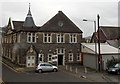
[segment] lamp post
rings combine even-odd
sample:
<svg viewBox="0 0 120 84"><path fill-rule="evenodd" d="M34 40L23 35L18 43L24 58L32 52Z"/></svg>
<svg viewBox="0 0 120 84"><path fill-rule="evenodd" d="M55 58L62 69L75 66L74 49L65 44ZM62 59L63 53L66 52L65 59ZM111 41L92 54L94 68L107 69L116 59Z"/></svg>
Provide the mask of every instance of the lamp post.
<svg viewBox="0 0 120 84"><path fill-rule="evenodd" d="M83 19L83 21L87 21L95 23L94 24L94 31L96 34L96 21L92 20ZM95 55L97 55L97 49L96 40L96 38L94 42L95 44ZM96 70L97 68L97 57L96 59Z"/></svg>

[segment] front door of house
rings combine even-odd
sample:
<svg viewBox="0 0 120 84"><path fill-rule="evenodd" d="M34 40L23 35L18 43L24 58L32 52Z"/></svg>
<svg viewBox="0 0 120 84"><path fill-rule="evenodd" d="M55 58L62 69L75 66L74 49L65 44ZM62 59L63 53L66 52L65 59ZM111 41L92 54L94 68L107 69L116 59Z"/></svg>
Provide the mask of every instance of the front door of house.
<svg viewBox="0 0 120 84"><path fill-rule="evenodd" d="M58 55L58 65L63 65L63 55Z"/></svg>
<svg viewBox="0 0 120 84"><path fill-rule="evenodd" d="M27 56L26 59L26 66L29 67L35 67L35 56Z"/></svg>

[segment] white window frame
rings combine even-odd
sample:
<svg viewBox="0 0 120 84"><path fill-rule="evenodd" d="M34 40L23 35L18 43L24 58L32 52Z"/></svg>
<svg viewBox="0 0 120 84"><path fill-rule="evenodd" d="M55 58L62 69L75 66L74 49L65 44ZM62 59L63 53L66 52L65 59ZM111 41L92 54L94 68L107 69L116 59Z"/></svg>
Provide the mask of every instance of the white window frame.
<svg viewBox="0 0 120 84"><path fill-rule="evenodd" d="M36 33L29 33L31 32L27 33L27 43L36 43ZM33 42L33 37L35 40ZM30 41L29 39L30 37Z"/></svg>
<svg viewBox="0 0 120 84"><path fill-rule="evenodd" d="M53 54L48 54L48 62L52 62L52 56ZM50 57L51 60L49 60ZM51 55L51 57L49 56Z"/></svg>
<svg viewBox="0 0 120 84"><path fill-rule="evenodd" d="M65 42L65 35L66 34L60 33L58 34L57 35L57 43L66 43ZM63 38L63 42L62 42L62 38ZM58 39L59 39L59 40L58 41Z"/></svg>
<svg viewBox="0 0 120 84"><path fill-rule="evenodd" d="M77 61L81 61L81 53L77 53L76 55L77 57ZM79 59L78 60L78 58L79 58Z"/></svg>
<svg viewBox="0 0 120 84"><path fill-rule="evenodd" d="M69 34L69 42L72 43L77 43L77 34Z"/></svg>
<svg viewBox="0 0 120 84"><path fill-rule="evenodd" d="M44 54L39 54L38 59L39 62L44 62ZM40 61L40 58L42 58L42 61ZM41 56L43 57L40 57Z"/></svg>
<svg viewBox="0 0 120 84"><path fill-rule="evenodd" d="M43 43L47 43L52 43L52 34L51 33L47 33L43 33ZM45 42L45 36L47 41ZM50 34L50 36L48 35ZM50 41L49 40L50 37ZM45 34L46 34L47 35L45 35Z"/></svg>
<svg viewBox="0 0 120 84"><path fill-rule="evenodd" d="M73 53L69 53L69 62L72 62L73 60Z"/></svg>
<svg viewBox="0 0 120 84"><path fill-rule="evenodd" d="M65 49L63 48L58 48L57 50L57 54L65 54ZM62 53L62 51L63 51L63 52Z"/></svg>

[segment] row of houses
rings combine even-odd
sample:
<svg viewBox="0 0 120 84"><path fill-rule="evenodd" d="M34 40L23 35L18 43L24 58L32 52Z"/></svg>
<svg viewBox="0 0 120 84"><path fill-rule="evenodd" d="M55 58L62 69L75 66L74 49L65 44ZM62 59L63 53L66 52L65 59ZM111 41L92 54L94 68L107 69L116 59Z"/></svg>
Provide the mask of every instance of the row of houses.
<svg viewBox="0 0 120 84"><path fill-rule="evenodd" d="M96 42L98 41L97 34L98 36L97 32L93 34L91 41L92 42L88 44L86 43L82 43L83 41L82 33L83 35L83 33L80 28L77 27L62 11L58 11L58 13L43 25L41 26L36 26L34 22L34 20L31 13L30 6L28 12L28 13L25 19L25 21L15 21L10 18L9 17L8 25L4 28L2 30L2 36L1 40L2 46L2 56L7 59L8 59L14 63L15 63L22 66L29 67L34 67L36 63L43 62L49 62L58 65L77 64L81 64L85 66L93 68L98 69L97 64L98 59L97 54L96 55L93 47L94 42ZM100 30L101 33L100 36L101 37L100 42L105 43L105 42L110 42L108 44L100 44L102 45L101 51L102 51L106 49L102 49L103 47L109 48L108 51L108 52L112 54L111 50L115 50L114 56L118 55L117 51L118 47L118 45L113 47L109 45L110 44L112 45L114 42L111 43L111 42L108 41L115 39L113 40L119 41L120 39L120 34L112 32L114 34L114 38L113 39L108 39L108 37L112 38L110 35L113 35L108 31L110 27L102 27L101 25ZM103 57L104 62L104 66L106 66L105 64L106 62L106 58L110 60L113 55L109 56L107 56L111 54L106 53L108 54ZM57 62L52 61L53 57L53 56L57 56ZM115 28L111 28L112 31L119 32L115 30L120 28L116 27ZM104 31L105 31L110 34L109 35L105 33ZM116 34L119 36L115 37ZM88 46L92 45L91 46L91 47ZM105 70L106 67L104 67Z"/></svg>

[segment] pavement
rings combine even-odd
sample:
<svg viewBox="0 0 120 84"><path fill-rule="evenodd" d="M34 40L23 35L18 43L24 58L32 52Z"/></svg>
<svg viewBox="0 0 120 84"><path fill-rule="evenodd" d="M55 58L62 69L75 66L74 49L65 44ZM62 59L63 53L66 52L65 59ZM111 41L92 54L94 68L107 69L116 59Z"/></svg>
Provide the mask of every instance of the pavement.
<svg viewBox="0 0 120 84"><path fill-rule="evenodd" d="M91 82L112 82L110 83L115 82L120 83L119 75L112 74L108 74L108 73L104 71L105 72L98 72L93 69L84 67L85 66L66 66L68 67L64 66L61 66L60 69L61 70L72 75L76 76L80 78L82 78L86 80L89 80Z"/></svg>
<svg viewBox="0 0 120 84"><path fill-rule="evenodd" d="M94 70L89 68L85 68L85 67L80 65L78 66L66 66L68 67L64 66L59 66L59 70L69 74L75 76L79 78L81 78L88 81L93 82L115 82L120 83L119 76L117 75L112 75L105 72L98 72ZM16 66L13 67L11 63L7 63L7 65L4 61L4 65L5 64L15 71L16 72L18 73L30 71L35 69L33 68L26 68L14 67ZM1 79L0 82L2 81Z"/></svg>

